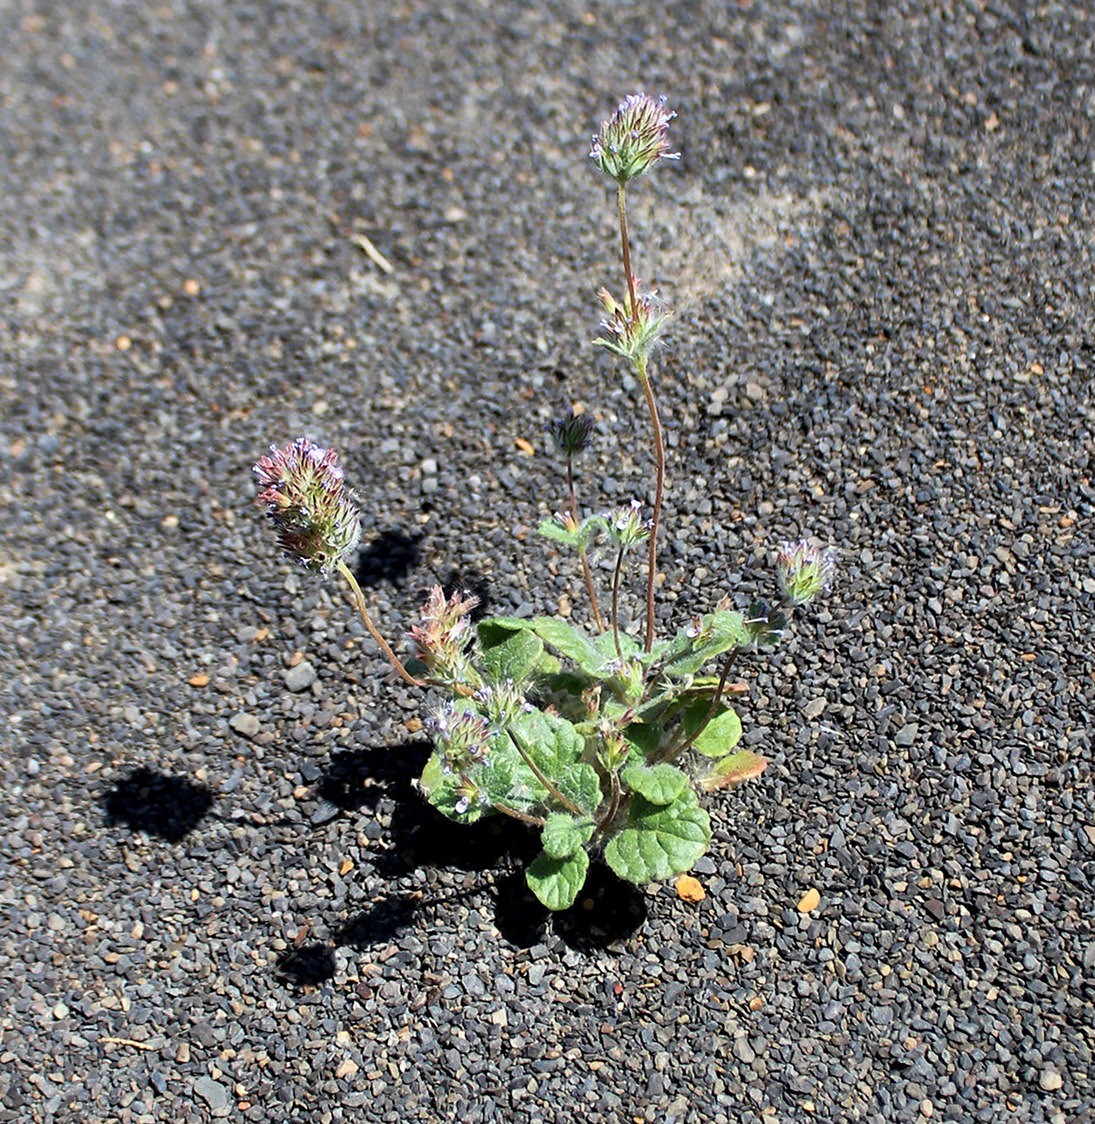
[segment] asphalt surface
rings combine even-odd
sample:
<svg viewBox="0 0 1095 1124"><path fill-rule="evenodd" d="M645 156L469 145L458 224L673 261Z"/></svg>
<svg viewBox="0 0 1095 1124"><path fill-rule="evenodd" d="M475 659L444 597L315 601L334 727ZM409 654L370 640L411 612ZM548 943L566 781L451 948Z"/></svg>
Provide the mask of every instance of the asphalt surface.
<svg viewBox="0 0 1095 1124"><path fill-rule="evenodd" d="M1095 1118L1095 916L1093 434L1095 19L1087 3L398 4L0 0L0 815L0 1121L666 1121L1082 1121ZM707 896L687 903L669 885L636 892L601 876L572 913L549 919L524 890L520 869L536 843L509 828L456 829L413 791L431 702L390 683L343 590L279 559L254 502L250 465L269 444L304 434L339 448L366 515L359 573L381 624L399 638L431 583L467 586L497 612L585 612L579 573L538 544L532 528L565 500L543 425L576 402L599 421L579 484L593 509L647 495L650 449L637 388L594 348L597 287L617 279L611 194L586 157L590 135L623 94L668 94L681 161L637 185L633 209L637 270L678 313L655 371L671 445L661 624L773 590L779 541L807 533L842 549L837 589L775 655L743 663L745 740L773 761L763 778L710 802L716 839L695 872Z"/></svg>

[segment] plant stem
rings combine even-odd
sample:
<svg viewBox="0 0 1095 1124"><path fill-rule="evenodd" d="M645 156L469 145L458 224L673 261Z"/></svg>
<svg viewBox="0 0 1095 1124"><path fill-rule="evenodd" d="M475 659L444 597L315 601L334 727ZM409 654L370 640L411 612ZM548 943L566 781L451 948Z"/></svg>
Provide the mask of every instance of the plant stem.
<svg viewBox="0 0 1095 1124"><path fill-rule="evenodd" d="M648 554L647 597L647 613L645 639L645 652L652 651L655 635L655 601L654 594L657 554L657 542L664 486L665 466L664 439L655 397L647 368L647 358L644 353L634 360L635 371L642 385L651 421L655 448L656 470L654 509ZM618 186L617 200L623 265L627 285L632 327L637 326L639 316L636 280L632 271L626 210L626 186L622 181Z"/></svg>
<svg viewBox="0 0 1095 1124"><path fill-rule="evenodd" d="M603 633L605 630L599 607L591 569L587 556L587 549L584 544L580 549L579 553L587 589L590 597L592 610L596 626L599 633ZM567 475L572 517L576 526L580 521L579 511L573 471L573 456L567 455Z"/></svg>
<svg viewBox="0 0 1095 1124"><path fill-rule="evenodd" d="M346 563L339 561L338 566L339 571L349 584L355 597L357 607L367 629L379 646L401 679L413 686L419 687L426 686L426 682L411 675L374 624L367 610L363 594L356 579Z"/></svg>
<svg viewBox="0 0 1095 1124"><path fill-rule="evenodd" d="M618 186L617 201L621 240L622 258L626 285L629 297L632 325L638 324L638 307L635 277L632 272L626 211L626 187L622 181Z"/></svg>
<svg viewBox="0 0 1095 1124"><path fill-rule="evenodd" d="M492 802L492 807L504 814L519 821L534 827L543 827L546 821L541 817L522 812L505 804L497 802Z"/></svg>
<svg viewBox="0 0 1095 1124"><path fill-rule="evenodd" d="M635 364L635 370L641 382L649 411L653 433L656 464L655 491L651 529L648 548L648 565L646 599L646 620L645 651L649 653L653 647L655 632L655 584L657 557L657 543L664 488L665 466L664 438L653 388L648 374L646 357L642 356Z"/></svg>
<svg viewBox="0 0 1095 1124"><path fill-rule="evenodd" d="M507 733L514 746L522 759L540 782L559 803L575 816L580 816L584 814L581 809L561 793L551 780L540 769L531 756L522 746L512 730L507 729Z"/></svg>
<svg viewBox="0 0 1095 1124"><path fill-rule="evenodd" d="M622 650L619 638L618 613L618 596L624 551L621 547L618 551L614 571L612 585L612 606L611 619L614 643L617 656L622 661Z"/></svg>
<svg viewBox="0 0 1095 1124"><path fill-rule="evenodd" d="M617 813L619 808L621 792L618 772L613 770L610 775L611 784L612 790L609 805L605 815L597 824L598 829L603 829L610 823Z"/></svg>
<svg viewBox="0 0 1095 1124"><path fill-rule="evenodd" d="M722 667L718 684L707 713L698 728L678 747L671 750L666 759L676 758L688 750L696 741L715 717L723 694L734 659L737 653L735 649L727 653Z"/></svg>

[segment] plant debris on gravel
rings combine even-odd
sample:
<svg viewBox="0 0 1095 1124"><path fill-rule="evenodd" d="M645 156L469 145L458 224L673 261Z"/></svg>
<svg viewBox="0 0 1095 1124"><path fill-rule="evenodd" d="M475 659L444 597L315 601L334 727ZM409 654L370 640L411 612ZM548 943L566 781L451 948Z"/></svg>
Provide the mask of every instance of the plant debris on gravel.
<svg viewBox="0 0 1095 1124"><path fill-rule="evenodd" d="M0 583L3 733L0 796L0 1122L690 1121L1085 1121L1095 1110L1095 823L1091 725L1095 702L1093 125L1095 18L1086 2L743 0L730 4L236 3L22 0L4 5L0 63ZM809 532L842 552L835 591L775 655L742 661L744 742L772 762L759 780L709 804L714 838L691 883L636 890L595 869L574 908L549 918L520 874L537 840L507 825L452 826L412 786L430 750L409 687L385 683L385 662L340 588L279 560L254 506L250 464L269 444L305 434L339 449L366 516L355 572L388 636L406 632L429 586L469 589L494 614L566 613L583 590L569 558L535 572L534 528L565 502L545 425L576 402L635 454L597 464L615 442L594 442L581 471L606 482L590 504L624 504L650 477L637 385L590 345L614 233L606 185L584 165L591 133L624 93L669 94L681 160L635 198L638 251L678 311L656 371L670 454L660 604L677 621L727 595L765 596L777 544Z"/></svg>

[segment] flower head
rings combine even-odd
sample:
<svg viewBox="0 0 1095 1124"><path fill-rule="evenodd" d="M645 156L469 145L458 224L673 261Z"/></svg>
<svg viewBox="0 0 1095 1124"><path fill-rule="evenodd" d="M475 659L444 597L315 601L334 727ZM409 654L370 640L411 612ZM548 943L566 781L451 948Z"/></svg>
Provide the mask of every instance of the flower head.
<svg viewBox="0 0 1095 1124"><path fill-rule="evenodd" d="M626 550L646 538L650 534L651 523L642 518L642 504L637 500L632 500L628 506L620 509L608 517L607 525L611 538L621 550Z"/></svg>
<svg viewBox="0 0 1095 1124"><path fill-rule="evenodd" d="M597 296L606 314L600 325L603 335L594 340L595 344L633 361L645 358L659 341L665 323L670 319L671 313L667 312L655 293L640 289L638 279L634 279L636 291L635 309L632 309L629 296L619 303L604 287L598 291Z"/></svg>
<svg viewBox="0 0 1095 1124"><path fill-rule="evenodd" d="M445 775L463 774L475 766L489 763L489 741L492 729L486 719L473 711L459 710L451 702L446 704L437 715L429 720L428 724L436 736L442 771Z"/></svg>
<svg viewBox="0 0 1095 1124"><path fill-rule="evenodd" d="M631 179L646 172L662 159L678 159L680 154L670 152L667 132L670 122L676 115L668 110L665 97L652 98L640 92L629 96L620 103L610 118L603 123L599 132L592 140L590 156L604 173L622 185Z"/></svg>
<svg viewBox="0 0 1095 1124"><path fill-rule="evenodd" d="M422 611L422 621L408 632L408 636L416 646L418 655L433 673L451 682L462 682L468 670L467 647L472 638L472 628L469 614L478 603L478 598L466 593L455 593L447 599L440 585L431 589Z"/></svg>
<svg viewBox="0 0 1095 1124"><path fill-rule="evenodd" d="M828 547L817 547L807 540L802 540L796 543L785 542L780 546L777 562L778 579L785 602L792 607L803 605L830 587L836 568L836 551Z"/></svg>
<svg viewBox="0 0 1095 1124"><path fill-rule="evenodd" d="M281 447L271 446L271 454L260 458L253 468L262 489L255 501L265 508L275 526L279 545L306 565L325 573L346 559L360 540L360 515L353 496L344 483L344 476L335 451L323 448L303 437Z"/></svg>
<svg viewBox="0 0 1095 1124"><path fill-rule="evenodd" d="M548 427L554 444L558 449L569 457L581 452L588 446L594 427L594 420L587 414L573 414L564 418L553 420Z"/></svg>

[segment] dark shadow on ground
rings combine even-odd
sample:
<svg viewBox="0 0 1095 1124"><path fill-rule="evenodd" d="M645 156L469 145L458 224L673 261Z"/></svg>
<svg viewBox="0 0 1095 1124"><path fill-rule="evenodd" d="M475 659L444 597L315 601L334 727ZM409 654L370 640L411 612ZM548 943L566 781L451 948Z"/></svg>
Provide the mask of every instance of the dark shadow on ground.
<svg viewBox="0 0 1095 1124"><path fill-rule="evenodd" d="M199 824L215 802L209 787L181 777L176 777L142 766L135 769L106 793L103 799L103 808L107 824L113 826L121 824L135 831L143 831L174 843L181 841Z"/></svg>
<svg viewBox="0 0 1095 1124"><path fill-rule="evenodd" d="M276 975L283 983L300 988L317 987L333 979L336 969L333 947L326 943L315 942L285 951L277 961Z"/></svg>
<svg viewBox="0 0 1095 1124"><path fill-rule="evenodd" d="M355 576L362 588L372 588L386 581L397 585L418 563L420 556L418 540L397 530L384 530L360 553L355 570Z"/></svg>
<svg viewBox="0 0 1095 1124"><path fill-rule="evenodd" d="M486 577L477 571L451 569L441 584L447 597L457 593L470 593L476 597L477 603L470 615L473 621L478 621L491 614L493 602L490 586Z"/></svg>
<svg viewBox="0 0 1095 1124"><path fill-rule="evenodd" d="M394 747L347 751L333 756L318 784L318 794L339 808L351 812L385 805L390 811L390 823L385 832L385 849L376 853L376 871L394 881L417 870L439 868L469 872L495 872L495 923L504 940L519 949L538 942L549 923L566 944L583 952L606 948L634 933L647 918L645 899L639 890L621 881L603 863L592 863L586 885L572 908L554 916L539 903L525 883L524 869L540 850L536 832L500 815L468 827L451 822L426 803L414 784L431 750L431 743L419 738ZM459 897L478 893L483 884L479 881L467 890L445 890L431 897L429 892L399 893L377 901L338 928L336 943L364 949L388 942L423 913L428 913Z"/></svg>

